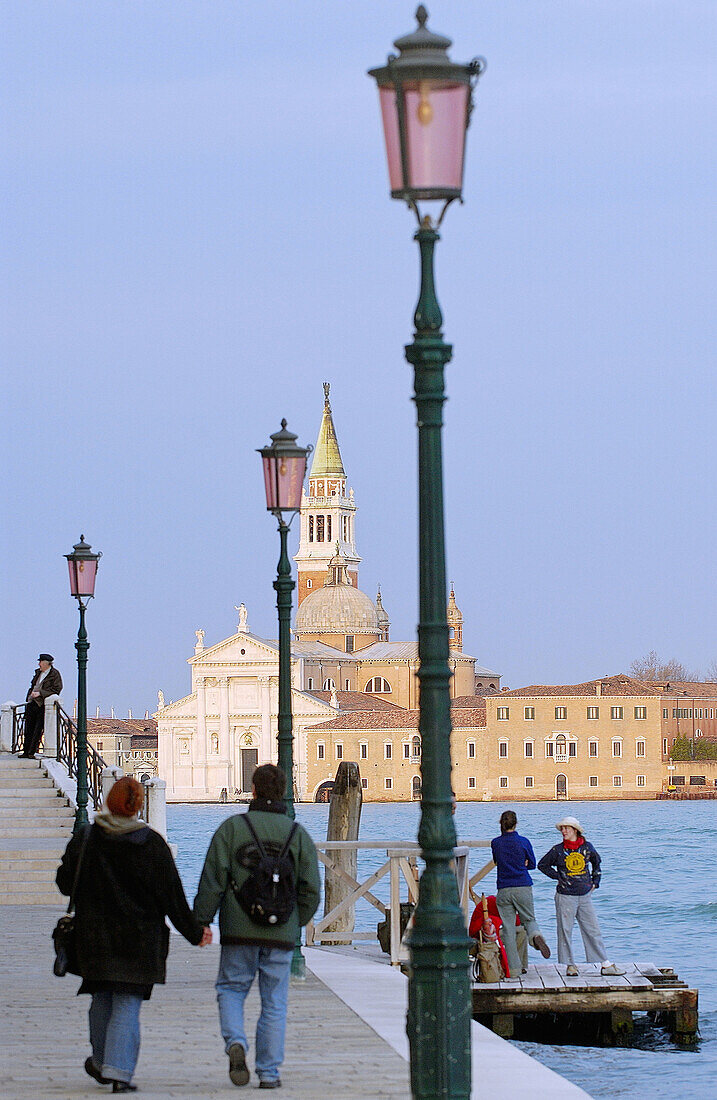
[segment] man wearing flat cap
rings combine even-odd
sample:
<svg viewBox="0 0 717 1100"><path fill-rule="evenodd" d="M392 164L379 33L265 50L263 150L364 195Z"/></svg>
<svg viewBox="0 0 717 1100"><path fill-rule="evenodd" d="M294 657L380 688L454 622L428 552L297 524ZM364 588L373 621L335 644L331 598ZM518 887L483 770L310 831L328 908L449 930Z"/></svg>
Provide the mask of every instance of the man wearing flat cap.
<svg viewBox="0 0 717 1100"><path fill-rule="evenodd" d="M24 742L23 752L19 755L23 758L33 758L37 752L43 736L45 701L51 695L60 694L63 684L59 671L53 667L53 656L47 653L39 653L39 666L35 671L26 698Z"/></svg>

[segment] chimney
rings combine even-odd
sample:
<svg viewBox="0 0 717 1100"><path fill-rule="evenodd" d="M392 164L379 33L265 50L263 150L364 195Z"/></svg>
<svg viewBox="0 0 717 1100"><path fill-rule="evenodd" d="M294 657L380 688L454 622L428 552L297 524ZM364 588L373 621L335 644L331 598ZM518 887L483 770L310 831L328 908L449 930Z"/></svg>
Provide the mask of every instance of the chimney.
<svg viewBox="0 0 717 1100"><path fill-rule="evenodd" d="M131 720L133 716L132 717L132 712L131 708L129 709L128 710L128 719L130 719Z"/></svg>
<svg viewBox="0 0 717 1100"><path fill-rule="evenodd" d="M596 697L601 697L602 695L603 684L602 681L597 681L595 687L595 691Z"/></svg>
<svg viewBox="0 0 717 1100"><path fill-rule="evenodd" d="M111 709L111 718L114 719L115 717L115 711L113 706Z"/></svg>

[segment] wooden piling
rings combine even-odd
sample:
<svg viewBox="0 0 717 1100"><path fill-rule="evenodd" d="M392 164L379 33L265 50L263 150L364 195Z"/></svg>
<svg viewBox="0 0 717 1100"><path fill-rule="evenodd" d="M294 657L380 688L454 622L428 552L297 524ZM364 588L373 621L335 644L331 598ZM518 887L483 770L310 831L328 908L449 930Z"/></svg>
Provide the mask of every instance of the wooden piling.
<svg viewBox="0 0 717 1100"><path fill-rule="evenodd" d="M362 801L362 793L359 766L356 762L342 761L338 768L331 794L327 830L327 841L358 841ZM325 873L325 895L324 916L328 913L353 891L352 883L327 869ZM349 876L355 881L357 872L357 850L339 850L330 853L333 862ZM351 905L324 930L331 932L354 931L355 909ZM332 942L350 944L352 939L332 941Z"/></svg>

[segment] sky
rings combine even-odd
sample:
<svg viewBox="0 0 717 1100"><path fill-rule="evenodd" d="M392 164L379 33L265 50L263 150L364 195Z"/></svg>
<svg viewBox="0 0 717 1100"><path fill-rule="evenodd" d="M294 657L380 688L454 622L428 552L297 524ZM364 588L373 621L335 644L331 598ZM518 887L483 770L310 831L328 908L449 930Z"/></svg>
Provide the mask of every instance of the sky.
<svg viewBox="0 0 717 1100"><path fill-rule="evenodd" d="M66 681L65 704L74 699L76 615L63 558L82 533L103 555L89 615L89 712L139 713L187 693L196 628L213 644L236 630L235 604L246 602L252 632L276 637L275 577L279 536L265 506L258 448L285 418L302 443L315 442L327 379L345 466L356 496L360 586L372 596L380 582L395 641L414 637L417 619L416 435L411 373L402 349L410 341L419 274L412 215L390 197L375 86L366 75L414 25L412 2L288 0L11 0L1 6L2 336L2 699L22 700L39 651L51 651ZM452 38L454 60L487 57L467 142L464 203L448 211L437 250L437 287L453 359L447 368L444 446L448 575L464 617L464 648L510 685L577 682L622 671L651 649L702 670L716 658L714 470L717 458L714 356L716 20L714 0L434 0L428 26Z"/></svg>

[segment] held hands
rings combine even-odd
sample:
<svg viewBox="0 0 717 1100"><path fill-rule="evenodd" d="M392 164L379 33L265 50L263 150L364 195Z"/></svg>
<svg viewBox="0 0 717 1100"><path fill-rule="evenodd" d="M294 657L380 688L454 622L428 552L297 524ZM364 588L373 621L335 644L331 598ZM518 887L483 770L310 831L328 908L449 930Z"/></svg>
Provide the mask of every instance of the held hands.
<svg viewBox="0 0 717 1100"><path fill-rule="evenodd" d="M213 937L211 929L209 926L205 926L203 930L202 937L198 945L199 947L203 947L211 944Z"/></svg>

